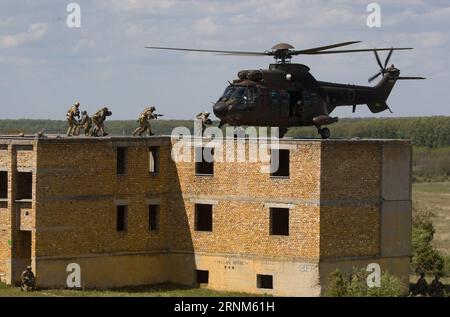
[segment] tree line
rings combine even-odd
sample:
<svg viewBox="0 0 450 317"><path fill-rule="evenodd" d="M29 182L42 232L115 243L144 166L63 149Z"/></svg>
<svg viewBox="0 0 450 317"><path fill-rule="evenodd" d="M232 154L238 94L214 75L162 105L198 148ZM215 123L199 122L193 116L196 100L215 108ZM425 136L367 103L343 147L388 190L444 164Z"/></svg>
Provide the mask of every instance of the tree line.
<svg viewBox="0 0 450 317"><path fill-rule="evenodd" d="M370 138L393 139L410 139L413 145L417 147L435 148L450 147L450 116L435 116L433 117L414 117L392 118L365 118L343 119L329 127L332 133L332 137L341 138ZM317 131L310 128L303 127L290 129L287 136L306 137L317 137Z"/></svg>
<svg viewBox="0 0 450 317"><path fill-rule="evenodd" d="M329 127L332 132L332 137L339 138L371 138L394 139L410 139L415 147L434 148L450 147L450 116L436 116L432 117L414 117L392 118L361 118L343 119ZM16 120L0 120L0 134L17 134L22 132L28 134L32 134L42 131L49 133L65 133L67 129L66 121L62 120L41 120L20 119ZM193 126L193 120L153 120L152 127L155 133L160 134L169 135L174 128L181 126L188 127L192 132ZM131 135L132 131L137 127L137 122L133 120L111 120L106 122L106 127L109 133L115 135ZM290 128L287 136L296 137L318 137L317 130L313 127Z"/></svg>

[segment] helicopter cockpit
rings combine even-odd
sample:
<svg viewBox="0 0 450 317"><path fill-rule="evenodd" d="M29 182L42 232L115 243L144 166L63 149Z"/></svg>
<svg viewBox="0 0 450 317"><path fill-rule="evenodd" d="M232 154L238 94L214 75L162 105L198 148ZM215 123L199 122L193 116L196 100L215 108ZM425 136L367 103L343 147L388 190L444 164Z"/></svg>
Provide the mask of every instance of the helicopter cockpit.
<svg viewBox="0 0 450 317"><path fill-rule="evenodd" d="M229 85L225 90L222 96L219 100L219 102L224 102L229 104L233 106L237 110L248 110L253 108L255 101L257 93L256 87L252 86Z"/></svg>

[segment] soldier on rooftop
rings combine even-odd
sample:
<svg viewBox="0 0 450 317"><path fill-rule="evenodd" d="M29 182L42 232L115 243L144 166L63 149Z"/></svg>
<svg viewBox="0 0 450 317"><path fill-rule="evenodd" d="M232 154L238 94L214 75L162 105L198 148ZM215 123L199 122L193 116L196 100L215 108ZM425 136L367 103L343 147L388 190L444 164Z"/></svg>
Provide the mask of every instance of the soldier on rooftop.
<svg viewBox="0 0 450 317"><path fill-rule="evenodd" d="M113 114L112 113L107 107L103 107L94 114L92 118L92 121L95 127L94 128L90 134L92 136L104 136L109 135L105 132L104 123L105 121L107 116L111 116Z"/></svg>
<svg viewBox="0 0 450 317"><path fill-rule="evenodd" d="M207 125L211 125L212 123L211 119L209 119L209 117L210 113L206 111L202 111L204 112L199 113L196 117L197 120L201 121L202 129L202 135L205 130Z"/></svg>
<svg viewBox="0 0 450 317"><path fill-rule="evenodd" d="M88 136L92 127L92 120L89 116L86 110L81 112L82 116L81 119L76 129L76 135L80 135L79 134L82 127L84 130L85 135Z"/></svg>
<svg viewBox="0 0 450 317"><path fill-rule="evenodd" d="M140 115L139 119L136 121L139 122L140 127L136 128L133 132L133 136L139 135L140 136L147 131L149 136L150 135L154 135L151 128L150 120L156 119L160 116L163 116L160 114L155 114L156 108L153 106L144 109Z"/></svg>
<svg viewBox="0 0 450 317"><path fill-rule="evenodd" d="M70 107L66 115L67 120L68 124L67 136L72 136L75 132L77 125L78 127L78 122L76 118L79 118L80 114L79 109L80 104L81 103L77 102L72 106Z"/></svg>

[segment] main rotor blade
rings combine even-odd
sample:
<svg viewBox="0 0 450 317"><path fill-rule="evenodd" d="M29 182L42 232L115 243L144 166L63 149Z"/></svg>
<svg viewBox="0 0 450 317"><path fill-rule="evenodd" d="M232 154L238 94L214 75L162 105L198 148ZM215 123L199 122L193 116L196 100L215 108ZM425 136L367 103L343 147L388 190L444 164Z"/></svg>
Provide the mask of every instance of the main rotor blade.
<svg viewBox="0 0 450 317"><path fill-rule="evenodd" d="M380 72L378 73L370 78L369 78L368 82L370 83L371 82L381 75L383 73Z"/></svg>
<svg viewBox="0 0 450 317"><path fill-rule="evenodd" d="M359 43L361 43L361 41L350 41L348 42L344 42L331 45L318 47L301 50L292 51L290 54L293 55L305 54L306 53L321 51L323 50L335 48L349 45Z"/></svg>
<svg viewBox="0 0 450 317"><path fill-rule="evenodd" d="M398 77L397 80L424 80L427 78L423 77Z"/></svg>
<svg viewBox="0 0 450 317"><path fill-rule="evenodd" d="M243 53L218 53L213 55L222 56L271 56L272 54L267 53L261 54L247 53L241 52Z"/></svg>
<svg viewBox="0 0 450 317"><path fill-rule="evenodd" d="M380 69L383 69L383 66L380 59L378 54L377 51L374 51L374 54L376 58L377 62L380 67Z"/></svg>
<svg viewBox="0 0 450 317"><path fill-rule="evenodd" d="M387 66L392 55L393 51L392 48L389 52L387 57L385 61L384 68L384 70Z"/></svg>
<svg viewBox="0 0 450 317"><path fill-rule="evenodd" d="M184 48L164 47L151 47L149 46L144 48L151 49L165 50L182 51L198 52L217 53L222 53L230 55L242 55L240 54L256 56L271 55L270 52L251 52L235 51L215 50L196 49Z"/></svg>
<svg viewBox="0 0 450 317"><path fill-rule="evenodd" d="M301 54L308 55L312 55L331 54L346 53L361 52L380 51L387 51L391 50L391 48L375 48L373 49L362 49L344 50L324 51L313 52L309 53L303 53ZM411 50L414 48L392 48L393 51L394 50Z"/></svg>

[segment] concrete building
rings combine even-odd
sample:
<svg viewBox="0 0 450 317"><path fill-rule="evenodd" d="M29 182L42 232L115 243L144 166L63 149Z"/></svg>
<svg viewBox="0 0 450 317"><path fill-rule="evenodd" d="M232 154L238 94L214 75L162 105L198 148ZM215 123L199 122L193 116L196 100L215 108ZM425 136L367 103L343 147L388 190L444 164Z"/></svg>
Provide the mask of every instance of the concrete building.
<svg viewBox="0 0 450 317"><path fill-rule="evenodd" d="M75 263L81 267L81 286L87 288L101 288L169 282L191 285L198 284L214 289L296 296L319 296L327 282L328 274L338 268L349 274L354 266L364 268L370 263L379 263L382 272L394 274L407 283L409 274L411 217L411 145L408 141L386 140L301 140L288 139L280 141L280 169L274 174L260 173L260 162L175 162L170 157L175 142L168 137L134 137L72 138L50 137L0 137L0 278L7 283L17 283L26 265L32 264L39 287L66 287L68 264ZM237 145L233 140L224 147L236 149ZM250 144L245 142L245 150L250 152ZM194 146L189 146L190 154L195 152Z"/></svg>

